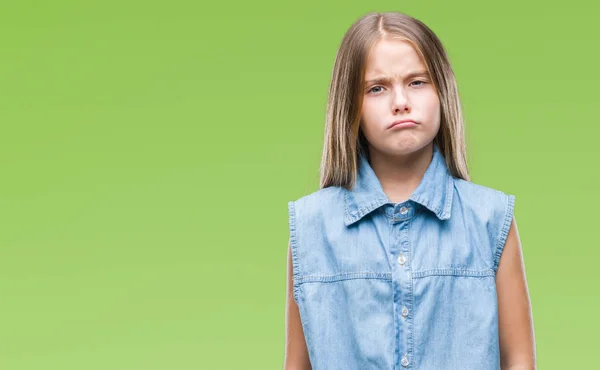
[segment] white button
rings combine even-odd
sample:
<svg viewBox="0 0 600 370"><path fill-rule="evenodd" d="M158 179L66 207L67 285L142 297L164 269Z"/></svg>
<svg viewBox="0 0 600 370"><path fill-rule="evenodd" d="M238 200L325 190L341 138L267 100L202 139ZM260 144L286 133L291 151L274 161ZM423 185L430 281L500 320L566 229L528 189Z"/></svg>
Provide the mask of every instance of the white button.
<svg viewBox="0 0 600 370"><path fill-rule="evenodd" d="M409 209L406 207L404 206L400 208L400 212L403 216L404 215L409 212Z"/></svg>
<svg viewBox="0 0 600 370"><path fill-rule="evenodd" d="M402 313L401 311L403 317L407 317L409 312L409 309L408 311L407 307L404 306L402 309Z"/></svg>
<svg viewBox="0 0 600 370"><path fill-rule="evenodd" d="M409 361L407 357L407 354L405 354L401 360L401 362L402 366L407 367L409 363Z"/></svg>
<svg viewBox="0 0 600 370"><path fill-rule="evenodd" d="M398 258L397 260L400 265L404 265L406 261L407 260L405 256L401 254Z"/></svg>

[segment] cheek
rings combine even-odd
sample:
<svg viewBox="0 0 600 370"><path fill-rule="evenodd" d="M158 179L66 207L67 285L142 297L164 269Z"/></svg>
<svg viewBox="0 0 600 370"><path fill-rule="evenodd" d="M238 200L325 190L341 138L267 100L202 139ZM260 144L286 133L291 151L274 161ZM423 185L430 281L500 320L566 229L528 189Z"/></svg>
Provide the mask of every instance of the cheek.
<svg viewBox="0 0 600 370"><path fill-rule="evenodd" d="M376 114L378 108L373 103L371 100L365 100L363 102L361 114L362 119L368 121L372 121L374 117Z"/></svg>
<svg viewBox="0 0 600 370"><path fill-rule="evenodd" d="M436 118L440 116L440 113L441 109L439 100L437 96L437 95L434 94L423 98L422 105L426 110L428 112L430 112L429 116L433 118L435 117Z"/></svg>
<svg viewBox="0 0 600 370"><path fill-rule="evenodd" d="M434 106L439 105L439 99L437 95L433 90L429 90L429 91L424 92L418 96L418 98L420 105L425 106L429 108L436 107Z"/></svg>
<svg viewBox="0 0 600 370"><path fill-rule="evenodd" d="M376 113L381 109L371 102L364 101L362 106L361 117L361 127L366 136L370 136L375 129L378 123L380 114Z"/></svg>

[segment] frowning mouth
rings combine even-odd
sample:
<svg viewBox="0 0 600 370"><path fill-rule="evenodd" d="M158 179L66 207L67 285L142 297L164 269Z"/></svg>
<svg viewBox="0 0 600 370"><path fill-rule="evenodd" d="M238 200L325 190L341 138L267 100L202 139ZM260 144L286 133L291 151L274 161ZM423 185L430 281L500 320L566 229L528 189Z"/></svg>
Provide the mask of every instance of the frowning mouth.
<svg viewBox="0 0 600 370"><path fill-rule="evenodd" d="M392 123L388 128L388 129L397 128L402 128L416 126L417 124L417 122L410 120L406 119L408 120L399 120Z"/></svg>

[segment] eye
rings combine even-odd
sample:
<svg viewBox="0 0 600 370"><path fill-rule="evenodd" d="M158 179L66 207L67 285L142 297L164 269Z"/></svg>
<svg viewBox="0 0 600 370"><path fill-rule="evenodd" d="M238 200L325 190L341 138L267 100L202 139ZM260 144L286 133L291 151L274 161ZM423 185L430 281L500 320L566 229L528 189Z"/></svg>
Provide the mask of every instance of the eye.
<svg viewBox="0 0 600 370"><path fill-rule="evenodd" d="M380 88L382 87L380 86L375 86L373 87L366 92L369 93L373 91L373 89Z"/></svg>
<svg viewBox="0 0 600 370"><path fill-rule="evenodd" d="M414 83L422 83L419 85L415 85L417 86L421 86L426 83L426 81L418 80L411 82Z"/></svg>

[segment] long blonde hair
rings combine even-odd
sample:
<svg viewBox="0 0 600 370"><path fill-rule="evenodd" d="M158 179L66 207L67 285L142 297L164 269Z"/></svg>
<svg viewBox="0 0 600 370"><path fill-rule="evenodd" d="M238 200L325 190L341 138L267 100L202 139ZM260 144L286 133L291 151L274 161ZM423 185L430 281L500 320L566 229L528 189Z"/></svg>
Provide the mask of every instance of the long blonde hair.
<svg viewBox="0 0 600 370"><path fill-rule="evenodd" d="M397 12L374 13L363 15L349 28L343 38L335 59L327 105L324 145L320 168L320 188L332 186L341 186L351 190L356 180L359 153L369 156L366 139L360 127L366 61L370 51L377 41L384 38L400 39L409 42L421 56L436 88L440 100L441 110L440 128L434 140L445 157L449 171L455 177L470 181L467 164L463 117L456 80L446 52L440 40L424 23L408 15Z"/></svg>

